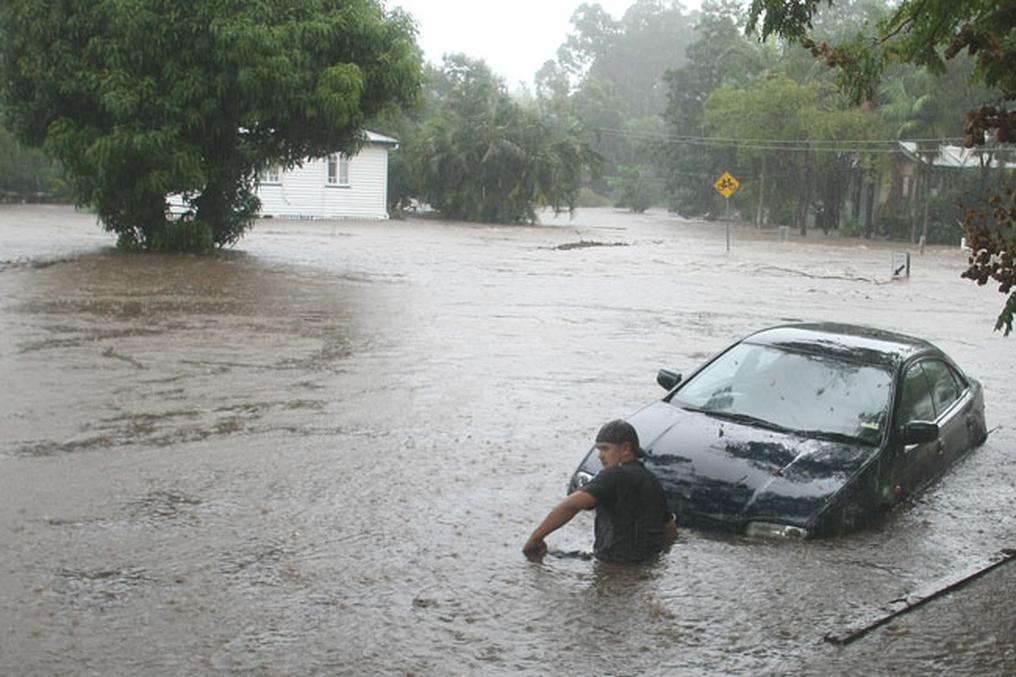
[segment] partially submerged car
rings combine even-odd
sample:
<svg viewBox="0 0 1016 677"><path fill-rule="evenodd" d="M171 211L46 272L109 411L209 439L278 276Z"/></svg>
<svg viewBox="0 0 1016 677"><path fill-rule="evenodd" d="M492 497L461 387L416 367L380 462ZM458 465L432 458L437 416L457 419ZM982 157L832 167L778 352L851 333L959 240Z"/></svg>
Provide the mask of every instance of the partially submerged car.
<svg viewBox="0 0 1016 677"><path fill-rule="evenodd" d="M886 508L925 487L970 450L983 443L987 435L982 387L939 349L922 339L874 329L843 324L797 324L764 329L730 346L684 380L675 372L660 369L657 380L668 394L627 419L636 427L646 454L645 464L658 476L681 526L731 531L751 536L812 537L835 535L860 528ZM569 482L569 492L580 488L602 468L595 448L588 453Z"/></svg>

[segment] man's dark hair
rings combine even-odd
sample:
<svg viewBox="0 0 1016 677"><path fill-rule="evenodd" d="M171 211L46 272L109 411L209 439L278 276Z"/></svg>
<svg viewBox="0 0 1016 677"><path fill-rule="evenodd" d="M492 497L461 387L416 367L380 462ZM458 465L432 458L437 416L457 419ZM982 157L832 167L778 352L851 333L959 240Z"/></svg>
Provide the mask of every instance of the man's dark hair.
<svg viewBox="0 0 1016 677"><path fill-rule="evenodd" d="M631 424L622 419L615 419L604 424L600 429L596 437L596 444L605 443L620 444L629 443L635 456L643 456L644 452L641 448L637 432Z"/></svg>

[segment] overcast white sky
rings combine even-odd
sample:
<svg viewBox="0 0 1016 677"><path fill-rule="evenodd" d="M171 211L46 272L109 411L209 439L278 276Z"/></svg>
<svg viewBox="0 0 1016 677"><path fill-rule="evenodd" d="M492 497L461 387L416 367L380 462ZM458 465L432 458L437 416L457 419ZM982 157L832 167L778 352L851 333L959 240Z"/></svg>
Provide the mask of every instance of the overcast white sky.
<svg viewBox="0 0 1016 677"><path fill-rule="evenodd" d="M554 58L556 51L571 30L570 17L583 1L593 4L598 0L386 0L389 7L400 6L415 17L419 30L418 41L428 61L439 64L443 54L461 52L471 57L484 59L495 72L505 78L510 88L515 88L520 80L531 85L534 74L547 59ZM620 18L634 0L599 0L599 4L615 18ZM698 0L682 2L685 7L698 7Z"/></svg>

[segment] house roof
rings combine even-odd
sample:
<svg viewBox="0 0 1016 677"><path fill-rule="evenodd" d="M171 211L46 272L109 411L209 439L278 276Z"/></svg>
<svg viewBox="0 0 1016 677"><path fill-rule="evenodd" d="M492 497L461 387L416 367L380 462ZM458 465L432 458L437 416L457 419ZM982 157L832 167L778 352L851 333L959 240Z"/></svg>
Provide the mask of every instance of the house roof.
<svg viewBox="0 0 1016 677"><path fill-rule="evenodd" d="M399 145L399 141L392 137L386 136L366 129L365 134L368 143L376 145L388 145L396 147Z"/></svg>
<svg viewBox="0 0 1016 677"><path fill-rule="evenodd" d="M936 167L951 169L980 168L983 160L985 166L998 167L1000 164L996 154L999 149L995 148L968 148L952 145L940 145L936 156L932 159L931 164ZM927 159L918 153L918 146L916 142L901 141L897 143L907 156L914 160L927 163ZM1010 161L1003 163L1008 168L1016 168L1016 162Z"/></svg>

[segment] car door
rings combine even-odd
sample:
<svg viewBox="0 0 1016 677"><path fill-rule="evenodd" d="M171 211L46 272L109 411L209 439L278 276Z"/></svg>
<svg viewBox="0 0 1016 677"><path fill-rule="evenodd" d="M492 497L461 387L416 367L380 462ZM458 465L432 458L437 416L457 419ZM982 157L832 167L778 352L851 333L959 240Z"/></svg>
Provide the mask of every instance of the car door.
<svg viewBox="0 0 1016 677"><path fill-rule="evenodd" d="M940 432L936 458L932 467L928 469L929 476L934 477L941 473L967 451L972 445L972 424L976 422L973 416L974 398L964 380L944 361L936 359L928 359L922 363L923 372L929 383L936 412Z"/></svg>
<svg viewBox="0 0 1016 677"><path fill-rule="evenodd" d="M897 445L894 471L894 488L899 487L898 493L905 495L916 491L939 475L970 447L970 425L972 418L974 399L962 378L945 361L931 357L922 359L911 364L904 373L895 430L899 431L912 421L933 421L940 427L937 440L921 444Z"/></svg>
<svg viewBox="0 0 1016 677"><path fill-rule="evenodd" d="M916 491L930 478L927 469L933 465L938 454L941 438L927 443L905 445L902 441L902 431L907 424L916 421L936 421L936 413L930 380L926 376L922 360L910 364L905 370L901 379L901 389L894 419L894 434L898 441L892 450L891 489L896 499Z"/></svg>

